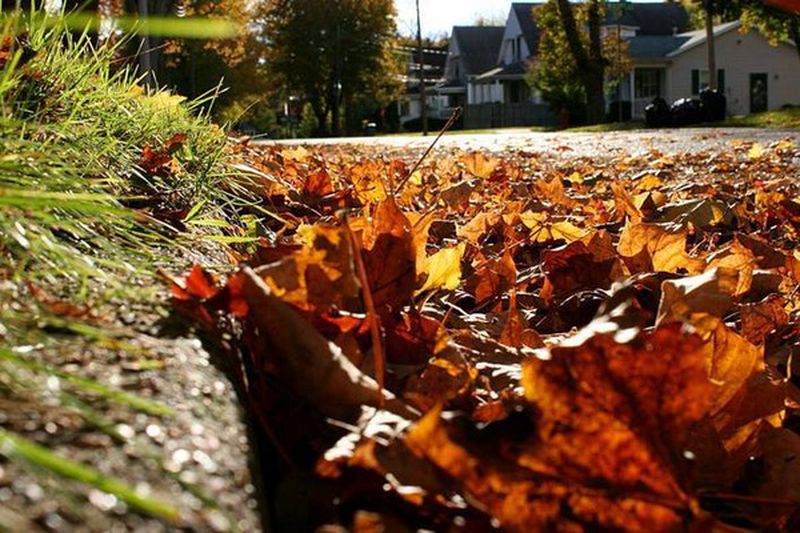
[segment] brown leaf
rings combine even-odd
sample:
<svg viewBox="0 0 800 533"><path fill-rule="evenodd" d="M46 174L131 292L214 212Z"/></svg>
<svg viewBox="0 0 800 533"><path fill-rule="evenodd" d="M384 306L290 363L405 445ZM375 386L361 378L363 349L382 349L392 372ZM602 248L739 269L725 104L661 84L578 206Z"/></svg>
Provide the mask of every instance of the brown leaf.
<svg viewBox="0 0 800 533"><path fill-rule="evenodd" d="M556 476L563 476L578 485L593 486L599 480L610 490L623 495L627 492L650 494L655 501L664 501L691 509L691 498L687 492L683 455L690 427L705 415L710 405L711 384L706 376L703 343L698 337L685 333L679 324L669 324L637 337L627 344L620 344L607 334L595 335L576 347L553 347L547 360L531 360L525 364L523 382L527 397L542 413L539 428L541 443L528 453L530 465ZM668 512L669 505L651 517L645 507L632 507L627 515L605 517L606 526L624 527L628 520L662 530L668 523L677 526L680 518Z"/></svg>
<svg viewBox="0 0 800 533"><path fill-rule="evenodd" d="M733 298L740 284L740 276L744 275L741 271L729 268L719 267L695 276L679 279L664 281L661 288L661 296L656 323L662 323L668 321L679 321L687 318L694 313L703 313L719 317L723 317L733 304Z"/></svg>
<svg viewBox="0 0 800 533"><path fill-rule="evenodd" d="M780 326L784 325L789 321L789 317L785 309L786 301L782 296L773 294L761 301L756 303L743 304L740 309L741 317L741 331L743 336L749 341L754 344L762 344L769 333Z"/></svg>
<svg viewBox="0 0 800 533"><path fill-rule="evenodd" d="M649 223L629 223L623 229L618 246L618 252L632 272L660 271L693 274L700 273L705 265L700 258L694 257L686 252L686 243L688 234L687 229Z"/></svg>
<svg viewBox="0 0 800 533"><path fill-rule="evenodd" d="M477 263L474 274L465 281L465 288L475 299L477 305L482 305L491 299L504 294L516 285L517 273L516 266L509 250L505 249L502 256L495 260L487 259L481 255L476 257Z"/></svg>
<svg viewBox="0 0 800 533"><path fill-rule="evenodd" d="M482 152L472 152L462 157L462 159L468 172L477 177L484 179L490 177L501 161L497 158L485 156Z"/></svg>
<svg viewBox="0 0 800 533"><path fill-rule="evenodd" d="M338 346L328 341L323 337L294 311L275 296L269 286L251 269L247 267L241 272L244 277L244 295L251 310L251 317L258 330L258 342L263 343L264 351L270 355L270 361L261 361L262 371L269 365L277 368L281 379L292 391L305 399L326 415L346 418L363 405L377 406L383 404L384 408L405 416L413 416L414 412L384 389L382 399L377 383L371 378L360 372L347 358Z"/></svg>
<svg viewBox="0 0 800 533"><path fill-rule="evenodd" d="M320 198L333 192L333 186L331 178L327 171L324 167L307 176L302 191L304 195L310 198Z"/></svg>
<svg viewBox="0 0 800 533"><path fill-rule="evenodd" d="M541 295L546 301L554 297L561 298L582 289L608 289L611 283L623 277L623 266L612 245L610 237L607 232L598 232L559 248L546 250L541 255L541 266L547 280Z"/></svg>
<svg viewBox="0 0 800 533"><path fill-rule="evenodd" d="M316 225L300 227L299 233L304 243L303 247L291 251L289 255L277 262L258 267L255 271L271 289L276 296L300 309L316 309L323 312L333 305L343 308L353 307L348 303L359 296L359 285L354 268L350 243L345 229L337 226Z"/></svg>
<svg viewBox="0 0 800 533"><path fill-rule="evenodd" d="M388 198L377 206L371 225L362 237L364 246L362 253L365 268L376 309L389 308L397 308L404 305L412 298L416 282L416 258L411 224L408 219L397 206L392 198Z"/></svg>

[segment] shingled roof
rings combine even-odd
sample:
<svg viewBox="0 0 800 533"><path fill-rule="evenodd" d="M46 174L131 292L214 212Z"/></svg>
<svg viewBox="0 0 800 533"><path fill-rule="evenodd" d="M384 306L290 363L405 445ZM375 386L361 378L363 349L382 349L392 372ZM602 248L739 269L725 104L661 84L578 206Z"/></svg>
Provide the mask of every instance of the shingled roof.
<svg viewBox="0 0 800 533"><path fill-rule="evenodd" d="M542 5L542 3L528 3L516 2L512 4L512 8L519 22L524 37L529 50L534 54L538 47L538 40L539 34L537 26L534 21L533 10L534 8Z"/></svg>
<svg viewBox="0 0 800 533"><path fill-rule="evenodd" d="M689 17L684 7L679 3L637 3L627 2L620 19L619 15L622 5L618 2L608 2L605 22L606 25L620 24L639 28L636 34L642 36L669 36L687 31L689 23ZM533 53L537 50L539 33L533 15L533 9L543 3L531 2L516 2L511 4L520 25L529 50Z"/></svg>
<svg viewBox="0 0 800 533"><path fill-rule="evenodd" d="M464 75L477 75L493 67L496 62L501 44L504 31L504 27L486 26L453 26L453 37L456 41L459 49Z"/></svg>
<svg viewBox="0 0 800 533"><path fill-rule="evenodd" d="M679 48L685 43L690 40L690 36L664 36L659 35L655 36L639 36L633 37L628 40L630 56L635 59L660 59L664 58L671 52Z"/></svg>
<svg viewBox="0 0 800 533"><path fill-rule="evenodd" d="M667 36L685 32L689 25L689 17L685 8L679 3L635 3L627 2L623 5L618 2L613 3L608 2L605 24L615 24L619 23L626 26L638 27L637 35L650 36ZM619 14L621 9L625 9L620 18Z"/></svg>

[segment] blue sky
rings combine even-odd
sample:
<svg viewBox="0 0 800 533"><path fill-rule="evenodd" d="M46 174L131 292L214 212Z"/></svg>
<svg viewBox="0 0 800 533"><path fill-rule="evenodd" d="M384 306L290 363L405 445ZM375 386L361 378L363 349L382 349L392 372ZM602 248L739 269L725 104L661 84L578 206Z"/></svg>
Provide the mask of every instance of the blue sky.
<svg viewBox="0 0 800 533"><path fill-rule="evenodd" d="M451 27L455 25L470 25L481 16L493 20L504 21L507 15L511 4L511 0L420 0L420 6L423 34L427 36L436 36L449 35ZM411 35L416 35L416 23L415 0L395 0L396 7L398 12L398 29L402 34Z"/></svg>

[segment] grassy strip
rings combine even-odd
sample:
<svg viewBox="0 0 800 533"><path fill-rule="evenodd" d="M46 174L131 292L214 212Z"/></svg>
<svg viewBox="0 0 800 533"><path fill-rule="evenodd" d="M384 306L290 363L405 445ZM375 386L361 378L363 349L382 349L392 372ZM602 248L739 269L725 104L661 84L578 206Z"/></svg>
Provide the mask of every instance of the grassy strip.
<svg viewBox="0 0 800 533"><path fill-rule="evenodd" d="M89 33L73 33L86 20L6 12L0 14L1 46L12 47L0 56L0 363L0 374L11 387L0 386L0 398L21 412L62 408L78 414L85 423L122 444L124 439L105 415L105 401L91 407L80 399L98 397L136 413L166 417L175 414L171 408L141 395L111 387L54 365L91 346L130 353L140 348L117 337L116 326L105 327L67 313L63 316L33 301L31 287L41 288L57 309L68 305L107 310L120 302L144 304L152 301L158 268L183 269L183 253L200 242L249 243L235 212L250 201L231 179L225 132L209 123L203 111L216 93L192 102L163 91L142 91L136 73L120 65L124 42L112 47L96 47ZM178 509L171 503L140 497L123 481L111 478L47 450L45 440L35 444L21 427L0 429L0 452L28 467L37 477L70 479L116 496L135 510L172 522L178 519ZM157 172L147 169L143 157L146 146L156 152L178 136L184 141L171 152L168 166ZM190 26L150 20L149 33L187 31ZM63 496L49 495L65 502L81 501L81 490L69 484ZM54 396L46 388L47 379L56 377L70 389ZM228 31L223 23L204 27L203 32ZM64 333L82 336L81 342L67 342ZM182 223L192 230L188 235L173 229ZM163 212L178 214L162 217Z"/></svg>
<svg viewBox="0 0 800 533"><path fill-rule="evenodd" d="M0 359L11 364L23 367L34 372L57 377L77 387L83 391L142 412L158 416L169 416L174 414L173 410L168 407L158 403L120 390L111 388L92 380L64 372L56 368L17 355L5 348L0 347Z"/></svg>
<svg viewBox="0 0 800 533"><path fill-rule="evenodd" d="M66 478L80 482L112 495L137 510L175 523L179 517L179 513L176 507L164 500L139 496L132 487L120 480L106 476L83 464L72 461L50 451L46 448L20 436L0 428L0 453L13 460L54 473Z"/></svg>
<svg viewBox="0 0 800 533"><path fill-rule="evenodd" d="M737 127L756 127L786 129L796 129L800 128L800 106L790 108L754 114L733 116L728 118L723 124L726 126Z"/></svg>

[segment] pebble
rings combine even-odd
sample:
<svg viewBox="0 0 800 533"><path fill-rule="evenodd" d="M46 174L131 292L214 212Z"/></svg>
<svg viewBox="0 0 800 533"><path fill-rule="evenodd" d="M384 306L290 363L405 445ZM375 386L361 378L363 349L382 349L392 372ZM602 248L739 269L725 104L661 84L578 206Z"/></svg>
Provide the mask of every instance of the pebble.
<svg viewBox="0 0 800 533"><path fill-rule="evenodd" d="M104 511L110 511L117 504L117 500L116 496L94 489L89 492L89 501L98 508Z"/></svg>

